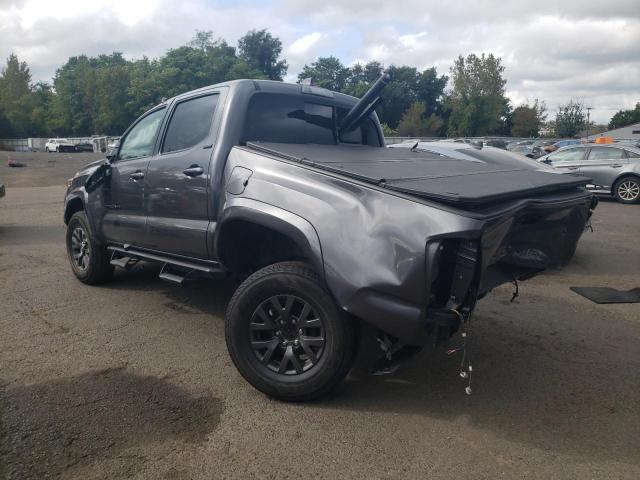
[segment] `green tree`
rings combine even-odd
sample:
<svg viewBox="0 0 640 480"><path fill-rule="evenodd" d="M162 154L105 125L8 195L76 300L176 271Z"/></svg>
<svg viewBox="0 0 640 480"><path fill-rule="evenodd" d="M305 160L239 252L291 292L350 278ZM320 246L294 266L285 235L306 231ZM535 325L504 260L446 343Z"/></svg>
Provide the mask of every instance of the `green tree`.
<svg viewBox="0 0 640 480"><path fill-rule="evenodd" d="M110 56L100 56L95 73L95 98L94 102L95 108L92 118L92 133L101 134L118 135L124 132L134 116L130 109L128 93L131 82L130 74L131 66L119 53L115 53Z"/></svg>
<svg viewBox="0 0 640 480"><path fill-rule="evenodd" d="M30 118L31 114L30 108L32 104L30 81L31 83L31 74L26 62L20 62L18 58L15 54L11 54L7 59L7 63L0 73L0 107L2 111L2 115L6 118L6 126L1 128L7 134L22 137L28 136L32 131Z"/></svg>
<svg viewBox="0 0 640 480"><path fill-rule="evenodd" d="M93 122L92 118L95 107L94 103L95 85L94 66L89 58L85 55L71 57L62 67L56 71L53 83L56 94L52 103L49 125L52 131L59 135L81 135L93 133Z"/></svg>
<svg viewBox="0 0 640 480"><path fill-rule="evenodd" d="M158 59L143 58L132 62L128 67L130 83L127 92L127 108L130 113L131 111L132 119L135 118L159 103L164 95L158 76Z"/></svg>
<svg viewBox="0 0 640 480"><path fill-rule="evenodd" d="M444 111L444 91L448 82L448 76L444 75L438 76L435 66L423 71L420 75L417 85L417 99L425 105L425 113L428 115L435 114L442 115Z"/></svg>
<svg viewBox="0 0 640 480"><path fill-rule="evenodd" d="M515 137L538 137L542 124L546 118L546 106L544 102L536 99L532 106L527 103L515 108L511 116L511 135Z"/></svg>
<svg viewBox="0 0 640 480"><path fill-rule="evenodd" d="M491 54L487 55L483 53L480 57L472 53L466 57L459 56L451 69L451 76L453 87L449 100L450 115L449 119L448 134L454 136L467 136L484 135L498 133L504 130L504 126L509 117L509 103L505 95L506 80L502 77L505 70L500 58Z"/></svg>
<svg viewBox="0 0 640 480"><path fill-rule="evenodd" d="M54 93L50 85L44 82L38 82L32 86L30 109L30 136L41 137L45 137L50 135L49 122L51 105L54 97Z"/></svg>
<svg viewBox="0 0 640 480"><path fill-rule="evenodd" d="M373 61L363 65L358 63L349 69L348 74L343 92L353 96L360 97L364 95L373 82L375 82L381 75L384 69L383 64Z"/></svg>
<svg viewBox="0 0 640 480"><path fill-rule="evenodd" d="M620 128L632 124L640 122L640 102L636 103L636 104L634 109L626 110L621 110L614 114L611 120L608 125L608 129Z"/></svg>
<svg viewBox="0 0 640 480"><path fill-rule="evenodd" d="M14 133L9 121L5 113L2 105L0 103L0 138L10 138L14 136Z"/></svg>
<svg viewBox="0 0 640 480"><path fill-rule="evenodd" d="M381 93L381 103L377 109L378 114L383 122L393 129L397 128L402 116L413 103L418 101L423 103L426 109L425 116L444 113L443 97L448 78L444 76L438 76L434 67L420 73L415 67L400 66L391 66L389 69L392 80ZM350 68L345 67L336 57L322 57L310 65L305 65L298 77L300 81L310 77L314 85L360 97L366 92L373 82L379 78L384 69L382 64L374 61L363 65L357 64Z"/></svg>
<svg viewBox="0 0 640 480"><path fill-rule="evenodd" d="M559 105L555 121L555 129L557 137L566 137L570 138L576 136L579 132L585 128L586 124L586 113L585 115L583 104L576 101L571 100L566 105Z"/></svg>
<svg viewBox="0 0 640 480"><path fill-rule="evenodd" d="M397 131L400 136L414 136L419 137L434 136L438 135L443 126L443 120L434 113L426 117L426 108L423 102L414 102L404 113L398 125Z"/></svg>
<svg viewBox="0 0 640 480"><path fill-rule="evenodd" d="M381 123L384 138L385 137L391 137L398 136L398 131L390 127L385 123Z"/></svg>
<svg viewBox="0 0 640 480"><path fill-rule="evenodd" d="M298 76L298 80L301 81L307 78L311 78L312 84L327 89L340 92L344 92L350 75L349 69L342 64L338 58L330 56L328 57L320 57L310 65L305 65Z"/></svg>
<svg viewBox="0 0 640 480"><path fill-rule="evenodd" d="M252 69L260 72L265 75L268 79L275 80L282 80L288 69L287 61L279 59L282 52L282 44L278 37L273 37L266 29L261 30L252 30L248 32L238 41L238 56L242 60Z"/></svg>

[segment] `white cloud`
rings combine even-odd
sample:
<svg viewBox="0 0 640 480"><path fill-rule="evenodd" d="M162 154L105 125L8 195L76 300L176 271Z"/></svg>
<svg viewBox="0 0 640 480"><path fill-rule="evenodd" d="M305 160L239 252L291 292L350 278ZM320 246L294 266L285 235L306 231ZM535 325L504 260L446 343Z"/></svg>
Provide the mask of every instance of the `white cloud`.
<svg viewBox="0 0 640 480"><path fill-rule="evenodd" d="M314 32L299 38L296 40L287 48L286 53L290 55L301 56L299 55L304 55L309 52L311 48L315 46L322 37L322 34L319 32Z"/></svg>
<svg viewBox="0 0 640 480"><path fill-rule="evenodd" d="M15 10L22 27L26 29L32 28L35 24L42 20L49 21L61 21L94 15L109 14L113 15L123 24L130 27L153 14L160 0L137 0L133 1L127 0L57 0L53 2L49 0L27 0L20 9Z"/></svg>
<svg viewBox="0 0 640 480"><path fill-rule="evenodd" d="M544 99L551 110L571 98L581 100L593 107L592 116L598 121L606 121L619 109L633 107L640 98L640 9L636 0L610 0L605 5L595 0L543 0L517 2L464 0L456 2L427 2L423 0L405 0L401 5L387 0L284 0L248 1L168 0L0 0L0 61L13 51L29 63L35 79L49 80L59 66L71 55L122 52L128 57L156 56L191 39L196 29L209 30L233 43L250 28L267 28L284 42L284 55L291 66L286 80L295 80L300 69L320 56L335 55L348 65L375 59L386 64L411 65L422 69L435 65L440 73L446 73L458 54L489 52L502 56L506 67L507 91L514 105L536 98Z"/></svg>

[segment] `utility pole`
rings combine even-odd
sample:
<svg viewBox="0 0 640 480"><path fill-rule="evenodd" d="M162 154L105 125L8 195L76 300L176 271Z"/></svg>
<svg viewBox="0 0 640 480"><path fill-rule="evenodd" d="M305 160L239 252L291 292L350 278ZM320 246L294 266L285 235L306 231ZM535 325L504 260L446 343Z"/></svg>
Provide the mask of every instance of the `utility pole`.
<svg viewBox="0 0 640 480"><path fill-rule="evenodd" d="M592 107L586 107L587 113L587 141L589 140L590 128L590 111L594 108Z"/></svg>

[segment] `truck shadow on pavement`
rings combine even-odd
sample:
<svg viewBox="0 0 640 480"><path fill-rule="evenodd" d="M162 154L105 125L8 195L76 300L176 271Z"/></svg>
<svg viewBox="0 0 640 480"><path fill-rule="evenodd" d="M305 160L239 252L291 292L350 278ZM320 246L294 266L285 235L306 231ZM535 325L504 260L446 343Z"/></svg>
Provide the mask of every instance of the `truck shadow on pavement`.
<svg viewBox="0 0 640 480"><path fill-rule="evenodd" d="M96 462L107 459L110 478L129 476L144 465L145 457L133 459L127 455L115 455L128 448L135 457L135 447L174 440L190 443L203 442L211 431L218 425L223 408L221 400L207 396L197 397L161 378L136 375L119 367L36 384L0 389L0 478L12 479L57 477L62 474L89 467Z"/></svg>
<svg viewBox="0 0 640 480"><path fill-rule="evenodd" d="M154 264L142 262L130 271L117 271L113 281L100 287L101 288L129 291L161 291L167 300L164 306L178 313L186 314L191 313L202 313L224 318L226 307L238 285L231 279L211 280L204 279L190 282L182 286L167 282L158 278L160 267Z"/></svg>

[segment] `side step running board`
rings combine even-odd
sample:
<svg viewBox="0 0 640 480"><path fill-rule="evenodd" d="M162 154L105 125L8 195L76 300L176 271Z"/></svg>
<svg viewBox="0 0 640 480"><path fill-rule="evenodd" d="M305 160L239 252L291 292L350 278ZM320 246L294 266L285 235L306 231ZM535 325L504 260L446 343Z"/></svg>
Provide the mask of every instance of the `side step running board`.
<svg viewBox="0 0 640 480"><path fill-rule="evenodd" d="M191 270L182 269L176 268L166 263L163 266L159 276L160 279L181 285L182 285L188 280L193 278L193 277L203 273L203 272L191 269Z"/></svg>
<svg viewBox="0 0 640 480"><path fill-rule="evenodd" d="M225 272L217 262L208 262L208 264L203 264L190 261L186 259L180 259L140 250L135 249L127 246L124 247L110 246L107 249L113 251L111 264L126 268L127 262L123 261L127 258L132 261L137 261L141 259L167 264L180 269L189 271L193 270L213 274Z"/></svg>
<svg viewBox="0 0 640 480"><path fill-rule="evenodd" d="M127 270L131 269L139 260L138 258L133 258L129 256L124 255L120 252L114 250L111 257L110 264Z"/></svg>

